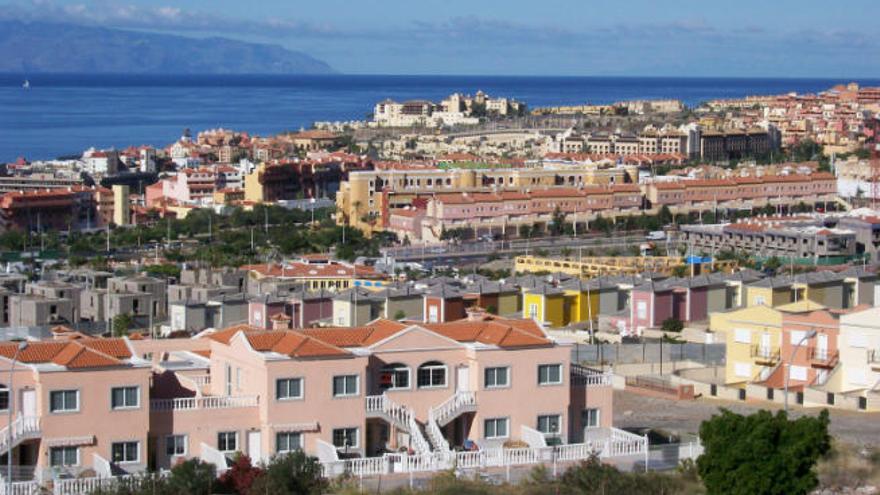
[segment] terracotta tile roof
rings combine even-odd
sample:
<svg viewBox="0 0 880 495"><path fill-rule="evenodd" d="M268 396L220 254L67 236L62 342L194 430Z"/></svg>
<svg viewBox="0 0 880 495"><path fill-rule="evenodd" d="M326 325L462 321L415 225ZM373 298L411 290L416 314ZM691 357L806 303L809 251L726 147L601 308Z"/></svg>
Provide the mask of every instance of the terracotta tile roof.
<svg viewBox="0 0 880 495"><path fill-rule="evenodd" d="M111 367L121 366L125 364L122 360L130 358L131 354L128 347L122 339L99 339L86 337L73 340L42 342L29 342L27 347L21 352L18 358L20 362L30 364L39 364L52 363L72 369ZM0 343L0 356L10 359L14 357L18 344L14 342Z"/></svg>
<svg viewBox="0 0 880 495"><path fill-rule="evenodd" d="M404 329L409 325L389 320L379 319L363 327L345 328L328 328L299 330L304 334L338 347L367 347L385 339Z"/></svg>
<svg viewBox="0 0 880 495"><path fill-rule="evenodd" d="M453 322L419 325L434 332L460 342L476 342L498 346L504 348L536 346L545 346L551 343L534 323L527 324L520 320L494 319L487 319L480 321L473 321L465 319Z"/></svg>
<svg viewBox="0 0 880 495"><path fill-rule="evenodd" d="M336 346L332 345L299 332L291 331L269 331L261 333L245 333L246 337L255 350L263 352L274 352L298 358L350 356L349 352Z"/></svg>

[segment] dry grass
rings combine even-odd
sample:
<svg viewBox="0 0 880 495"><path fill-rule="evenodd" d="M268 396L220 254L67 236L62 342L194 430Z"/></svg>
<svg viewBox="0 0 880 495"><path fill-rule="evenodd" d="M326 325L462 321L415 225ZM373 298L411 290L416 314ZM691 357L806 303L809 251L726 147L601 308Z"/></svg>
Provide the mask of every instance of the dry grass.
<svg viewBox="0 0 880 495"><path fill-rule="evenodd" d="M873 447L861 447L835 442L831 454L818 463L817 470L820 483L819 488L834 491L839 491L845 489L854 489L867 486L880 487L880 449Z"/></svg>

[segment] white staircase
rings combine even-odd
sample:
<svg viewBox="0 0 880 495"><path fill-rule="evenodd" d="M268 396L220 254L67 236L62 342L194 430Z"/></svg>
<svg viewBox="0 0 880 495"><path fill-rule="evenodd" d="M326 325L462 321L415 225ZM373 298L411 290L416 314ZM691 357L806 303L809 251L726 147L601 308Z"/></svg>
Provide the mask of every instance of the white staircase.
<svg viewBox="0 0 880 495"><path fill-rule="evenodd" d="M39 438L41 434L40 425L40 418L35 416L19 416L8 426L0 429L0 455L4 454L25 440ZM11 430L11 445L10 442L10 428Z"/></svg>
<svg viewBox="0 0 880 495"><path fill-rule="evenodd" d="M366 396L366 409L367 417L377 417L384 420L398 429L409 433L413 450L420 454L431 453L431 448L422 431L421 427L417 421L412 410L405 406L395 403L384 394L376 396Z"/></svg>
<svg viewBox="0 0 880 495"><path fill-rule="evenodd" d="M439 427L443 427L460 415L467 412L475 412L477 408L476 395L474 392L464 391L458 391L439 405L430 409L429 414L429 418L435 421Z"/></svg>
<svg viewBox="0 0 880 495"><path fill-rule="evenodd" d="M476 395L472 392L463 392L459 391L437 406L429 409L428 419L426 423L426 431L436 451L447 453L451 452L451 448L442 431L441 428L451 422L458 416L463 413L476 411Z"/></svg>

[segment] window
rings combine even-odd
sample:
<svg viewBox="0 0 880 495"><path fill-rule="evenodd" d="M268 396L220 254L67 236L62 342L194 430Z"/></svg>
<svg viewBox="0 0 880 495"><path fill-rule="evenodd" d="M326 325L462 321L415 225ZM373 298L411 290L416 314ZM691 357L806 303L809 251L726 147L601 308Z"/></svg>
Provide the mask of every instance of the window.
<svg viewBox="0 0 880 495"><path fill-rule="evenodd" d="M751 377L751 367L750 363L744 362L738 362L734 363L735 376L742 377Z"/></svg>
<svg viewBox="0 0 880 495"><path fill-rule="evenodd" d="M74 412L79 410L78 397L80 393L76 390L63 390L59 391L50 391L50 412Z"/></svg>
<svg viewBox="0 0 880 495"><path fill-rule="evenodd" d="M333 395L336 397L353 396L358 394L358 375L342 375L342 376L333 376Z"/></svg>
<svg viewBox="0 0 880 495"><path fill-rule="evenodd" d="M538 365L538 385L562 384L562 364L551 364L549 365Z"/></svg>
<svg viewBox="0 0 880 495"><path fill-rule="evenodd" d="M277 453L287 453L302 449L302 437L300 432L281 432L276 434L276 449Z"/></svg>
<svg viewBox="0 0 880 495"><path fill-rule="evenodd" d="M139 462L139 442L135 441L129 442L116 442L111 445L111 450L112 462L117 463L134 463Z"/></svg>
<svg viewBox="0 0 880 495"><path fill-rule="evenodd" d="M79 465L79 447L66 446L64 447L51 447L49 450L49 460L50 466L75 466Z"/></svg>
<svg viewBox="0 0 880 495"><path fill-rule="evenodd" d="M408 389L410 386L410 369L401 363L395 363L383 367L380 376L380 388L383 390L389 390Z"/></svg>
<svg viewBox="0 0 880 495"><path fill-rule="evenodd" d="M136 386L129 387L115 387L111 389L111 407L114 409L135 408L139 407L140 397L140 389Z"/></svg>
<svg viewBox="0 0 880 495"><path fill-rule="evenodd" d="M276 380L276 399L280 400L303 399L302 378L284 378Z"/></svg>
<svg viewBox="0 0 880 495"><path fill-rule="evenodd" d="M0 410L7 411L9 407L9 389L4 385L0 385Z"/></svg>
<svg viewBox="0 0 880 495"><path fill-rule="evenodd" d="M751 343L751 332L749 329L737 328L735 330L735 334L734 338L736 343L740 343L749 344Z"/></svg>
<svg viewBox="0 0 880 495"><path fill-rule="evenodd" d="M492 367L490 368L486 368L484 374L484 382L486 388L500 388L509 386L509 367Z"/></svg>
<svg viewBox="0 0 880 495"><path fill-rule="evenodd" d="M438 361L430 361L423 364L418 368L417 379L417 384L419 388L446 387L446 379L447 367Z"/></svg>
<svg viewBox="0 0 880 495"><path fill-rule="evenodd" d="M352 447L356 448L358 445L358 428L341 428L339 429L334 429L332 433L333 445L338 448Z"/></svg>
<svg viewBox="0 0 880 495"><path fill-rule="evenodd" d="M806 337L807 333L806 331L798 330L792 330L790 333L790 345L797 345L801 344L802 340Z"/></svg>
<svg viewBox="0 0 880 495"><path fill-rule="evenodd" d="M218 435L217 449L222 452L234 452L238 450L237 443L237 432L219 432Z"/></svg>
<svg viewBox="0 0 880 495"><path fill-rule="evenodd" d="M791 380L807 381L807 368L803 366L796 366L792 365L789 369L789 375Z"/></svg>
<svg viewBox="0 0 880 495"><path fill-rule="evenodd" d="M755 305L765 305L765 297L763 296L756 296L755 299Z"/></svg>
<svg viewBox="0 0 880 495"><path fill-rule="evenodd" d="M232 395L232 366L227 364L225 367L225 385L226 395L228 396Z"/></svg>
<svg viewBox="0 0 880 495"><path fill-rule="evenodd" d="M594 408L590 408L582 410L582 426L585 428L598 428L600 425L600 409Z"/></svg>
<svg viewBox="0 0 880 495"><path fill-rule="evenodd" d="M537 421L537 430L542 433L549 434L557 434L561 433L560 427L561 421L561 415L539 415Z"/></svg>
<svg viewBox="0 0 880 495"><path fill-rule="evenodd" d="M183 456L187 455L187 435L170 435L166 437L166 453L169 457L178 456Z"/></svg>
<svg viewBox="0 0 880 495"><path fill-rule="evenodd" d="M508 435L508 418L491 418L484 421L484 438L490 439L495 438L506 438Z"/></svg>

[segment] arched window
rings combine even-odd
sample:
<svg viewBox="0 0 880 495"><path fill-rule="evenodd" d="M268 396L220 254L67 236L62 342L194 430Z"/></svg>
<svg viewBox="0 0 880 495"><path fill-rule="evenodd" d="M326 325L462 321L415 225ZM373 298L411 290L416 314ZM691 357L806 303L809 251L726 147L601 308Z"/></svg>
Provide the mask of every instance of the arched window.
<svg viewBox="0 0 880 495"><path fill-rule="evenodd" d="M406 389L410 388L410 368L401 363L393 363L385 366L381 369L379 386L381 390L389 390Z"/></svg>
<svg viewBox="0 0 880 495"><path fill-rule="evenodd" d="M417 380L417 384L419 388L445 387L447 382L447 367L439 361L430 361L421 365L418 369Z"/></svg>
<svg viewBox="0 0 880 495"><path fill-rule="evenodd" d="M8 387L4 384L0 384L0 411L7 411L9 407L9 397L10 399Z"/></svg>

